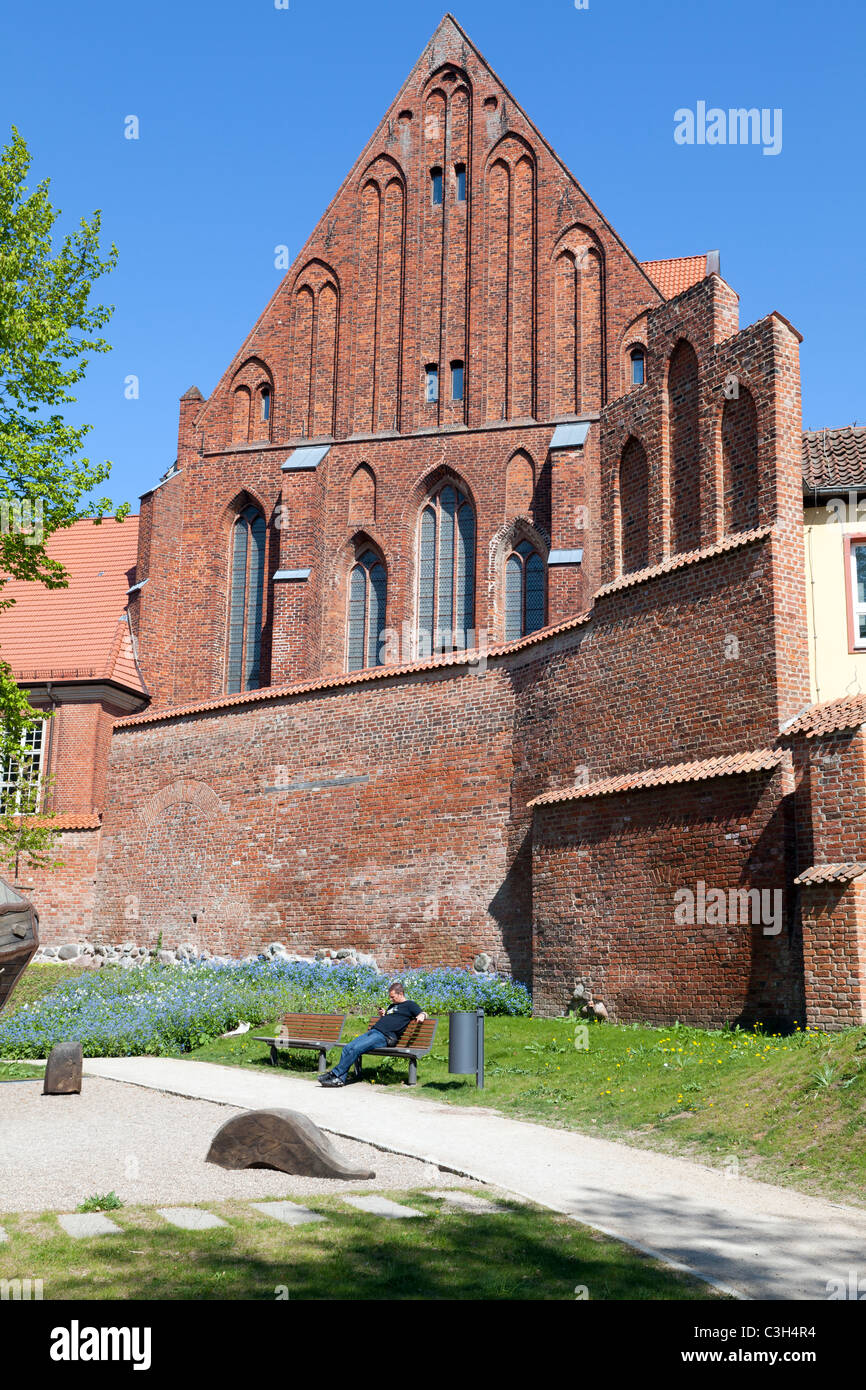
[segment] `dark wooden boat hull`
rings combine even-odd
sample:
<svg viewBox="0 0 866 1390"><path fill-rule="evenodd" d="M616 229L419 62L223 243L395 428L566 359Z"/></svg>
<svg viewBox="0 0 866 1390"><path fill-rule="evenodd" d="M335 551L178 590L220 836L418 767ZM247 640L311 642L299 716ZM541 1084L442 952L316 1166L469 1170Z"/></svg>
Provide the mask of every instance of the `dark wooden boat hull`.
<svg viewBox="0 0 866 1390"><path fill-rule="evenodd" d="M4 1008L20 978L39 946L38 927L38 915L32 905L4 880L0 879L0 1013Z"/></svg>

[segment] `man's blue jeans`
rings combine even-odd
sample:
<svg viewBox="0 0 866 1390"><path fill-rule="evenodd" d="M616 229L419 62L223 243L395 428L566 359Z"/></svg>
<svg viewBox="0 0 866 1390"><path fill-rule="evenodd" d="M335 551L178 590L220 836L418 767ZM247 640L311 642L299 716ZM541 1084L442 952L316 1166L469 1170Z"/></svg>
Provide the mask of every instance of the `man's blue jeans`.
<svg viewBox="0 0 866 1390"><path fill-rule="evenodd" d="M386 1037L380 1029L372 1028L343 1048L340 1061L333 1069L333 1075L339 1079L344 1080L355 1060L366 1052L386 1045Z"/></svg>

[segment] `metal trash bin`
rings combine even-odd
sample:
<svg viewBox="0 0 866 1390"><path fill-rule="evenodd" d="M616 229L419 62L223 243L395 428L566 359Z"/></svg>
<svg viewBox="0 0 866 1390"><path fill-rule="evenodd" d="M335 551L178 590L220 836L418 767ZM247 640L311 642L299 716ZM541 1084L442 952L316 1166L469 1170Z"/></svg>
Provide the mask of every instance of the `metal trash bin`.
<svg viewBox="0 0 866 1390"><path fill-rule="evenodd" d="M475 1073L477 1087L484 1088L484 1014L482 1009L474 1011L457 1012L449 1014L449 1073L466 1074Z"/></svg>

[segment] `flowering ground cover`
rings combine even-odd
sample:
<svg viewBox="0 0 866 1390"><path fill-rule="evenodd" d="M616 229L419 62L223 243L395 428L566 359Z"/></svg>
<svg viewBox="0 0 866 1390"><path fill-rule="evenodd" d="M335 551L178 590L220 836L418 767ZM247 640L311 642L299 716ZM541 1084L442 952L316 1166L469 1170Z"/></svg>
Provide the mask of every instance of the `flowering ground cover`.
<svg viewBox="0 0 866 1390"><path fill-rule="evenodd" d="M65 976L65 967L36 967L54 973L51 991L35 995L32 990L13 998L10 1009L0 1019L0 1058L44 1057L57 1041L81 1040L85 1056L171 1055L201 1047L244 1021L256 1024L285 1012L333 1012L372 1013L386 995L389 978L372 969L339 962L333 965L261 961L249 965L209 963L186 967L151 965L130 971L112 967ZM407 991L426 1011L436 1014L481 1007L490 1015L531 1013L531 999L525 987L510 980L446 968L404 973Z"/></svg>

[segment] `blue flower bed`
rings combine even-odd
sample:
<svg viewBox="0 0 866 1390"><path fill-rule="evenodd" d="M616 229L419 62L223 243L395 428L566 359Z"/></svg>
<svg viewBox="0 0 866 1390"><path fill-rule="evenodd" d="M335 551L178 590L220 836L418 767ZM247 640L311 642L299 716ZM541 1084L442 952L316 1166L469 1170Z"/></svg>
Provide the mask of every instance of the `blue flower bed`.
<svg viewBox="0 0 866 1390"><path fill-rule="evenodd" d="M390 977L371 968L342 963L328 965L260 960L253 964L202 963L185 967L150 965L129 971L111 967L67 979L46 995L0 1020L0 1057L44 1057L58 1041L81 1040L85 1056L165 1055L195 1049L237 1026L242 1019L256 1025L282 1012L344 1012L369 1015L385 998ZM433 970L409 970L402 975L408 995L433 1015L481 1007L487 1015L531 1015L531 998L525 986L503 977L478 975L458 969L441 968Z"/></svg>

